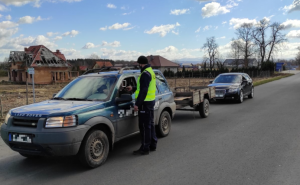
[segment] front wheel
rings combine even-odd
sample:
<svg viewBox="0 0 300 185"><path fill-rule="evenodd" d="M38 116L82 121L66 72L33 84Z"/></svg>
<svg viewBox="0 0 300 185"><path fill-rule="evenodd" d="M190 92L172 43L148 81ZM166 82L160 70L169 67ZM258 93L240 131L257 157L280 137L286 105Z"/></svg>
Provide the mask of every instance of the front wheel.
<svg viewBox="0 0 300 185"><path fill-rule="evenodd" d="M251 92L248 96L248 98L253 98L254 96L254 88L252 86Z"/></svg>
<svg viewBox="0 0 300 185"><path fill-rule="evenodd" d="M208 117L209 113L209 105L210 107L209 102L207 99L203 99L205 100L201 103L200 102L199 109L199 113L202 118L204 118Z"/></svg>
<svg viewBox="0 0 300 185"><path fill-rule="evenodd" d="M238 103L242 103L244 99L244 95L242 89L240 92L239 100L238 98Z"/></svg>
<svg viewBox="0 0 300 185"><path fill-rule="evenodd" d="M109 141L106 134L103 131L99 130L91 130L86 136L82 143L82 145L79 152L79 158L82 164L88 167L93 168L99 167L101 165L106 161L109 151Z"/></svg>
<svg viewBox="0 0 300 185"><path fill-rule="evenodd" d="M171 127L171 117L168 111L163 111L160 116L158 125L156 127L157 135L161 137L165 137L169 134Z"/></svg>

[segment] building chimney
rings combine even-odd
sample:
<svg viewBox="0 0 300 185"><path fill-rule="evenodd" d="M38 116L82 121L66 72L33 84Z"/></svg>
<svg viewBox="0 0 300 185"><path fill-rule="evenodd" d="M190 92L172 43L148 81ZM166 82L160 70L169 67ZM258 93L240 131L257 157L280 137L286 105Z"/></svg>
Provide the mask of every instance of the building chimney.
<svg viewBox="0 0 300 185"><path fill-rule="evenodd" d="M26 46L24 49L25 52L29 50L28 49Z"/></svg>
<svg viewBox="0 0 300 185"><path fill-rule="evenodd" d="M56 53L60 54L60 50L56 50Z"/></svg>

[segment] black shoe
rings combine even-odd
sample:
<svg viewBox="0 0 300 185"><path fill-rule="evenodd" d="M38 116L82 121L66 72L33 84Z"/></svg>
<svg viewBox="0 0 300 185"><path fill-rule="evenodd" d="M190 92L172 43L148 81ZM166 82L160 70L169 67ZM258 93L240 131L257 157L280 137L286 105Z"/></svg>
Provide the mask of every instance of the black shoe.
<svg viewBox="0 0 300 185"><path fill-rule="evenodd" d="M133 151L133 155L149 155L149 151L135 150L137 151Z"/></svg>

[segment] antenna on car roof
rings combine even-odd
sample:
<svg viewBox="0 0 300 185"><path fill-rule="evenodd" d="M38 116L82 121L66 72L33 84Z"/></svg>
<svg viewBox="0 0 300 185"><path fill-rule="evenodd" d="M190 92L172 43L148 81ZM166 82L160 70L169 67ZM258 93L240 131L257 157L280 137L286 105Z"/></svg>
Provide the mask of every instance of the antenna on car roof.
<svg viewBox="0 0 300 185"><path fill-rule="evenodd" d="M105 70L109 70L112 68L110 67L102 67L104 68L96 69L92 69L87 71L82 74L82 75L86 75L86 74L98 72L98 73Z"/></svg>

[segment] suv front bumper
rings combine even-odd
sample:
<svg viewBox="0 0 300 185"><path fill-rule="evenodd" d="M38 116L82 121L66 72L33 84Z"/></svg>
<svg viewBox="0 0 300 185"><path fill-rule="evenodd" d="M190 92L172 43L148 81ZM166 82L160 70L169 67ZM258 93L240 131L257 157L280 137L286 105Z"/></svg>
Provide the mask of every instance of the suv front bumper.
<svg viewBox="0 0 300 185"><path fill-rule="evenodd" d="M1 127L1 136L5 143L13 150L21 153L33 155L52 156L63 156L76 155L78 152L82 141L86 133L90 127L86 125L78 125L77 127L61 128L54 128L48 129L44 128L45 119L43 118L39 119L38 123L36 128L22 127L18 126L14 126L12 123L13 118L11 117L9 120L7 125L3 124ZM31 136L31 143L17 142L12 140L8 135L13 133L22 134Z"/></svg>

